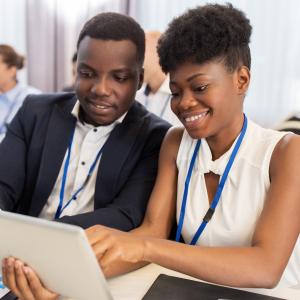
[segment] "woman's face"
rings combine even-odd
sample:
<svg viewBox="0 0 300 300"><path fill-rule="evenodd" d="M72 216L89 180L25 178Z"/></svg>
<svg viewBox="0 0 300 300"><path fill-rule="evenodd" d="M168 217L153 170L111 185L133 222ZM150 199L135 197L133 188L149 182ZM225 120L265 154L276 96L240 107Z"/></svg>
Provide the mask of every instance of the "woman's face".
<svg viewBox="0 0 300 300"><path fill-rule="evenodd" d="M250 76L248 68L242 67L231 73L227 69L222 61L217 60L201 64L190 62L186 62L178 66L175 70L170 72L170 89L172 94L171 105L172 110L177 116L188 132L191 137L197 139L215 137L231 130L240 125L243 114L243 99L249 84Z"/></svg>
<svg viewBox="0 0 300 300"><path fill-rule="evenodd" d="M5 88L5 86L11 85L12 82L15 82L16 74L16 67L9 67L3 60L3 58L1 54L0 57L0 90Z"/></svg>

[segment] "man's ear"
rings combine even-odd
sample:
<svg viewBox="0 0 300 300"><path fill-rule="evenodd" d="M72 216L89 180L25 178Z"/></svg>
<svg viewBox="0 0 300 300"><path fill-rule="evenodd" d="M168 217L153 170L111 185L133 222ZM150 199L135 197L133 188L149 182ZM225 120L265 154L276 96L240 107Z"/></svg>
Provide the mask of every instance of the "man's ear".
<svg viewBox="0 0 300 300"><path fill-rule="evenodd" d="M246 94L247 91L250 83L250 78L251 76L249 68L245 66L242 66L238 68L237 72L236 76L237 75L236 79L238 92L239 95Z"/></svg>
<svg viewBox="0 0 300 300"><path fill-rule="evenodd" d="M142 87L144 79L144 68L142 68L140 73L139 76L138 90Z"/></svg>
<svg viewBox="0 0 300 300"><path fill-rule="evenodd" d="M15 78L17 73L17 69L16 66L9 66L8 69L9 73L12 78Z"/></svg>

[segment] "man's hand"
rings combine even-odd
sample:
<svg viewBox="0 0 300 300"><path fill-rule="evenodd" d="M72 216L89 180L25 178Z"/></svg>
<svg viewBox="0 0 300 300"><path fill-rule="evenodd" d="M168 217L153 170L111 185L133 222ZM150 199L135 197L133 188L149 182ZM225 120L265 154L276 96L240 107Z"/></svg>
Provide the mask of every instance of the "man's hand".
<svg viewBox="0 0 300 300"><path fill-rule="evenodd" d="M96 225L87 229L86 232L89 242L92 247L94 252L103 271L106 274L110 265L116 262L124 262L135 263L143 261L144 257L145 245L145 239L139 236L129 233L124 232L114 229L108 228L100 225Z"/></svg>
<svg viewBox="0 0 300 300"><path fill-rule="evenodd" d="M21 261L14 258L10 257L2 260L2 269L3 281L4 285L8 287L20 300L54 300L58 298L58 295L46 289L42 284L40 280L36 274L31 268L27 266Z"/></svg>

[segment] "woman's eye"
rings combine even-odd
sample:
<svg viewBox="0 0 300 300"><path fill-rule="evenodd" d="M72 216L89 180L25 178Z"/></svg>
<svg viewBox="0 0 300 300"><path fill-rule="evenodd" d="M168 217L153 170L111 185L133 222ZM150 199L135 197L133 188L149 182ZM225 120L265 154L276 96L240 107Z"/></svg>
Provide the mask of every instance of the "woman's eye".
<svg viewBox="0 0 300 300"><path fill-rule="evenodd" d="M197 92L201 92L205 91L205 90L207 87L207 85L203 85L196 87L194 90Z"/></svg>
<svg viewBox="0 0 300 300"><path fill-rule="evenodd" d="M178 97L179 95L179 93L177 92L171 92L171 97L174 98Z"/></svg>
<svg viewBox="0 0 300 300"><path fill-rule="evenodd" d="M119 82L123 82L127 80L128 78L129 77L121 76L115 76L115 79Z"/></svg>

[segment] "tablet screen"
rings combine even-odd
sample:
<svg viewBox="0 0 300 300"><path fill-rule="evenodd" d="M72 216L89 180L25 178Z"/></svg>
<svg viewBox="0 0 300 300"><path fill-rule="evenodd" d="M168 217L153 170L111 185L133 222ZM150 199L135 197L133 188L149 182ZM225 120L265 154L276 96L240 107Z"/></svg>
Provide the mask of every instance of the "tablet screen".
<svg viewBox="0 0 300 300"><path fill-rule="evenodd" d="M0 299L8 293L9 291L4 285L2 280L2 276L0 273Z"/></svg>

